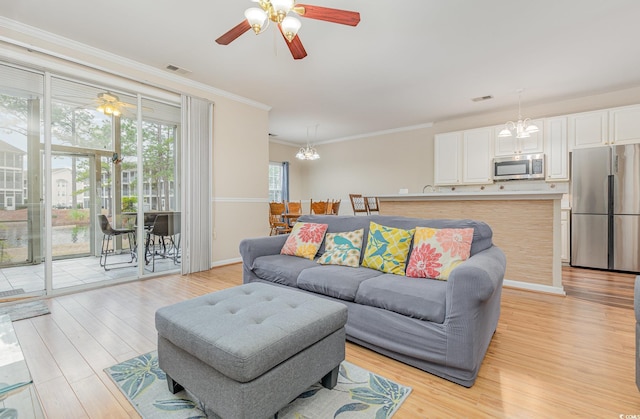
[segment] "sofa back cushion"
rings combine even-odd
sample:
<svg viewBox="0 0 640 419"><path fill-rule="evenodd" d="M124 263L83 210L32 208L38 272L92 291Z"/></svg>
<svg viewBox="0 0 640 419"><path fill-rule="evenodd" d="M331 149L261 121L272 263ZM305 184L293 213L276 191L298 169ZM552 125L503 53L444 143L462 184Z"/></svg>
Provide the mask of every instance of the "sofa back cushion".
<svg viewBox="0 0 640 419"><path fill-rule="evenodd" d="M410 230L416 227L428 227L440 229L445 228L474 228L474 233L470 252L470 256L487 249L492 246L492 231L488 224L481 221L466 219L427 219L396 216L375 215L363 216L308 215L303 215L297 220L303 222L310 222L328 224L327 233L345 232L354 230L364 228L365 232L363 242L367 243L370 222L392 227ZM324 242L317 253L321 254L325 252ZM365 254L362 251L360 264Z"/></svg>

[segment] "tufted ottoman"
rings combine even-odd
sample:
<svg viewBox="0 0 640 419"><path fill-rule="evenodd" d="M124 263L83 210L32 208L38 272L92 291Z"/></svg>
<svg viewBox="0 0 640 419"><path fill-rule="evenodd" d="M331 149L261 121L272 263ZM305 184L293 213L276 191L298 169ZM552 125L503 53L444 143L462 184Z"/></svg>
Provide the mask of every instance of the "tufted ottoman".
<svg viewBox="0 0 640 419"><path fill-rule="evenodd" d="M158 356L160 368L165 371L170 390L175 393L184 387L196 396L211 411L223 418L264 418L272 416L312 385L321 380L324 387L333 388L337 381L338 368L345 355L345 325L347 318L347 309L345 305L293 290L259 283L251 283L209 294L159 309L155 318L158 335Z"/></svg>

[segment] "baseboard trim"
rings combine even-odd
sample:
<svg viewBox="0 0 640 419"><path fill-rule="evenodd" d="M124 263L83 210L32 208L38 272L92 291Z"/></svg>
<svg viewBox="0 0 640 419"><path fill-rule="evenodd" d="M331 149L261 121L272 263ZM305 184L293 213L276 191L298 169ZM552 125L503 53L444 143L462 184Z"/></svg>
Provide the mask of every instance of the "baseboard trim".
<svg viewBox="0 0 640 419"><path fill-rule="evenodd" d="M229 259L216 261L212 262L211 267L211 268L223 266L242 262L242 257L237 257L239 258L235 258Z"/></svg>
<svg viewBox="0 0 640 419"><path fill-rule="evenodd" d="M538 284L528 283L517 281L512 280L504 279L503 286L508 287L521 289L540 292L548 293L565 296L567 295L562 286L558 287Z"/></svg>

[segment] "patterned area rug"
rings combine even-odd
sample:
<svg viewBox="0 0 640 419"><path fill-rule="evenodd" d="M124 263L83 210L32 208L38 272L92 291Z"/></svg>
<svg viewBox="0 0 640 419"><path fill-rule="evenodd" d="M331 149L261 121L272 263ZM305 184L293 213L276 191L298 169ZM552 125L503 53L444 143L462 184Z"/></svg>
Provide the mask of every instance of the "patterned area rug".
<svg viewBox="0 0 640 419"><path fill-rule="evenodd" d="M29 302L14 304L0 306L0 315L6 314L10 316L11 320L15 321L43 315L50 313L48 306L43 301L33 301Z"/></svg>
<svg viewBox="0 0 640 419"><path fill-rule="evenodd" d="M282 419L335 418L343 419L356 418L390 418L408 396L412 389L384 378L345 361L340 365L340 373L337 386L330 390L322 387L319 383L311 387L279 412L277 418ZM188 392L184 390L174 395L168 391L165 373L158 367L157 353L153 351L114 366L104 369L144 419L159 418L201 418L214 417L205 415L206 407Z"/></svg>

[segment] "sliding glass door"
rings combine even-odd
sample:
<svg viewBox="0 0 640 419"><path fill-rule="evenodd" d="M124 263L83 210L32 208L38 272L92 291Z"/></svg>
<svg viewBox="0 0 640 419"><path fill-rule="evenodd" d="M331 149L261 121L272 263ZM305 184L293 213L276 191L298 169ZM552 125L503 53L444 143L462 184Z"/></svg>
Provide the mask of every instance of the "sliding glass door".
<svg viewBox="0 0 640 419"><path fill-rule="evenodd" d="M43 294L45 289L44 254L45 229L43 229L44 213L44 200L42 185L43 176L40 152L43 139L43 126L42 122L44 77L40 74L23 69L0 65L0 167L0 302L18 299L24 296Z"/></svg>
<svg viewBox="0 0 640 419"><path fill-rule="evenodd" d="M138 94L7 64L0 63L0 303L69 287L87 287L97 282L135 279L147 274L179 270L180 258L179 240L180 198L180 106ZM136 229L136 235L123 235L110 240L107 247L103 241L107 236L101 226L99 217L106 217L110 227ZM155 215L171 214L171 231L161 234L152 228Z"/></svg>

